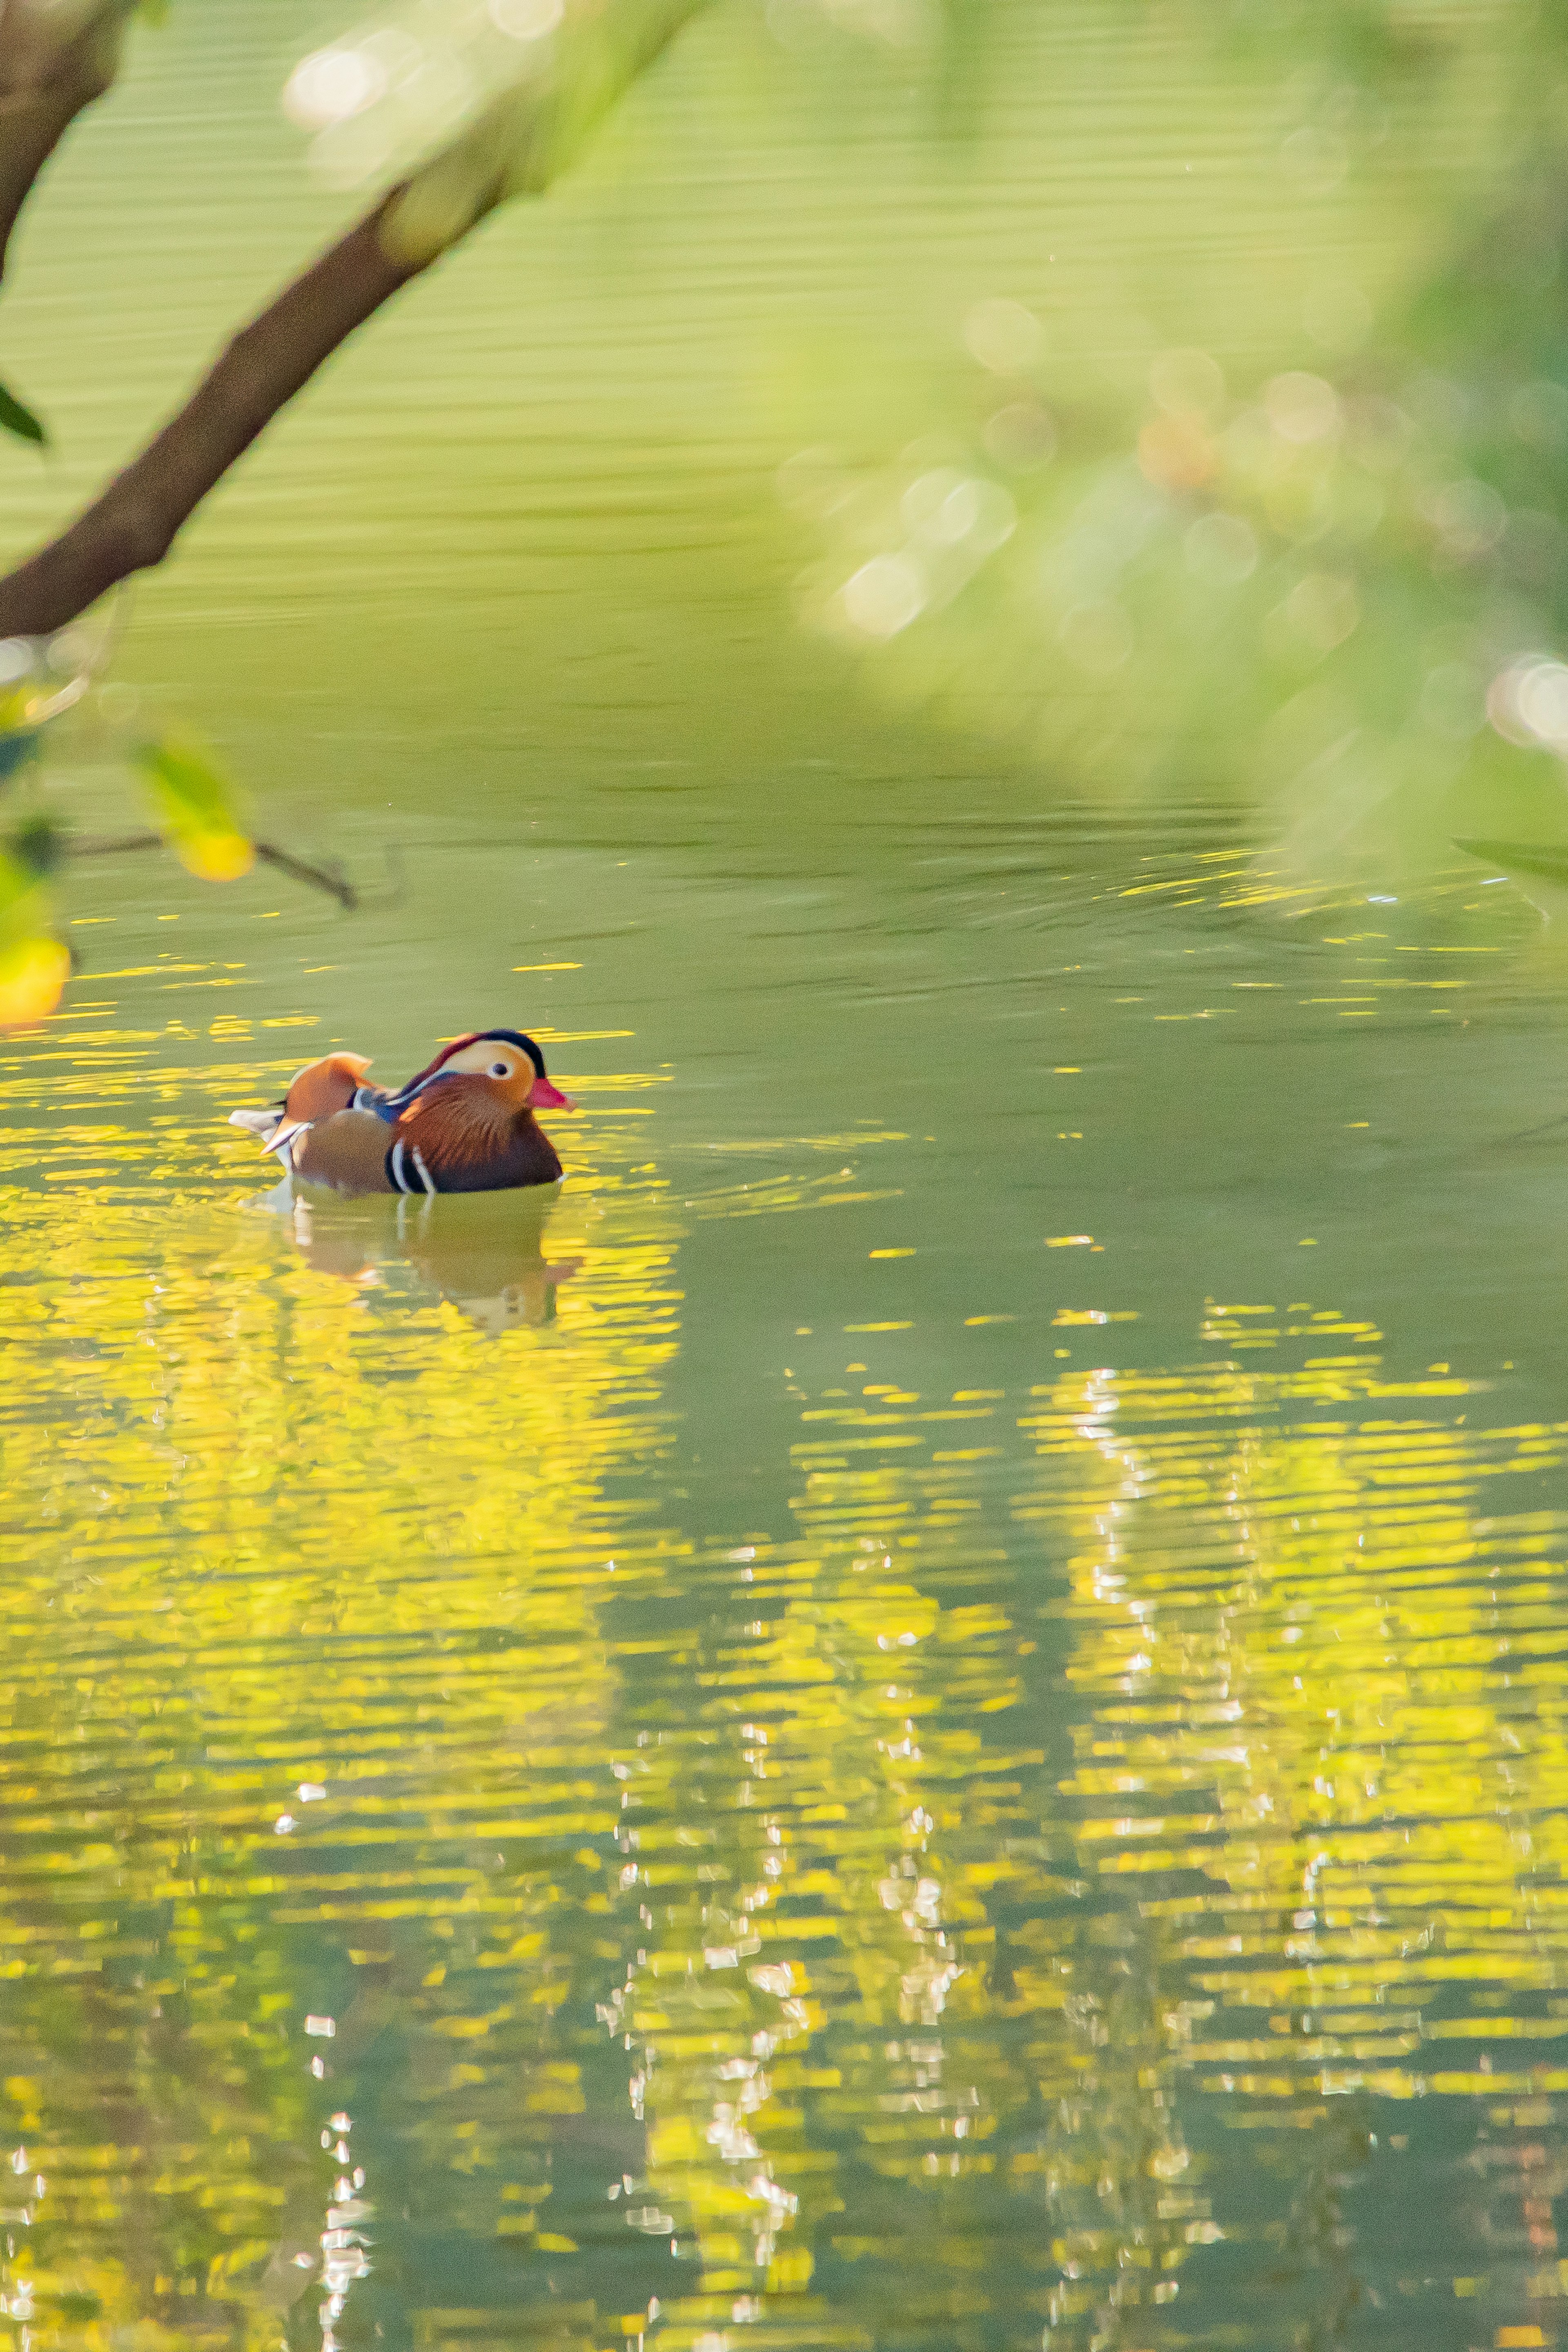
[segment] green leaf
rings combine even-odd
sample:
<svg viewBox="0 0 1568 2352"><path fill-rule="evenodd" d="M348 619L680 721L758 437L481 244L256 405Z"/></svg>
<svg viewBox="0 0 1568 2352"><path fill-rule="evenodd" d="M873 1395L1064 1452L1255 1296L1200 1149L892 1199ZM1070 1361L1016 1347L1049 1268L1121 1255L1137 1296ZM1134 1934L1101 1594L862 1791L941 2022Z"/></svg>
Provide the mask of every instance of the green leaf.
<svg viewBox="0 0 1568 2352"><path fill-rule="evenodd" d="M14 842L0 840L0 944L9 938L43 929L47 906L38 868L17 853Z"/></svg>
<svg viewBox="0 0 1568 2352"><path fill-rule="evenodd" d="M58 825L49 816L40 814L25 820L6 839L4 845L9 856L20 867L39 878L47 877L58 867L64 853L64 838Z"/></svg>
<svg viewBox="0 0 1568 2352"><path fill-rule="evenodd" d="M254 846L240 819L236 793L208 755L197 745L167 738L141 745L132 756L146 783L162 829L187 869L205 879L230 880L248 871L254 860Z"/></svg>
<svg viewBox="0 0 1568 2352"><path fill-rule="evenodd" d="M26 728L25 721L17 723L6 713L5 698L0 696L0 787L16 772L38 754L42 730Z"/></svg>
<svg viewBox="0 0 1568 2352"><path fill-rule="evenodd" d="M39 446L47 446L48 436L40 420L17 398L0 383L0 425L16 436Z"/></svg>

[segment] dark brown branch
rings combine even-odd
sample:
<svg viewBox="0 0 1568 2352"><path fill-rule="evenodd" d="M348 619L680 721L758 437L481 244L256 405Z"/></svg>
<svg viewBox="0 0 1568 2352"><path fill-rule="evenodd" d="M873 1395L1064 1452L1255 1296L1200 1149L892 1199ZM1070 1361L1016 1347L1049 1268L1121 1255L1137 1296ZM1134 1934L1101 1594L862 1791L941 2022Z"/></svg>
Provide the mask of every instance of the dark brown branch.
<svg viewBox="0 0 1568 2352"><path fill-rule="evenodd" d="M121 26L120 10L95 17L67 47L52 55L40 43L37 26L29 26L19 0L0 5L0 275L4 272L12 234L24 204L47 160L76 116L110 87L116 73Z"/></svg>
<svg viewBox="0 0 1568 2352"><path fill-rule="evenodd" d="M270 843L256 839L253 845L257 857L309 887L318 888L332 897L348 911L355 910L360 899L353 887L338 876ZM143 831L119 836L65 836L61 845L65 855L71 857L110 856L165 847L164 836L155 832Z"/></svg>
<svg viewBox="0 0 1568 2352"><path fill-rule="evenodd" d="M381 236L382 217L401 191L395 190L234 339L184 408L62 535L0 581L0 637L44 635L64 626L125 577L160 562L195 507L327 358L390 297L428 264L392 258Z"/></svg>
<svg viewBox="0 0 1568 2352"><path fill-rule="evenodd" d="M253 845L258 858L308 886L320 888L332 895L346 910L353 911L359 906L358 894L352 886L341 877L272 844L258 840Z"/></svg>

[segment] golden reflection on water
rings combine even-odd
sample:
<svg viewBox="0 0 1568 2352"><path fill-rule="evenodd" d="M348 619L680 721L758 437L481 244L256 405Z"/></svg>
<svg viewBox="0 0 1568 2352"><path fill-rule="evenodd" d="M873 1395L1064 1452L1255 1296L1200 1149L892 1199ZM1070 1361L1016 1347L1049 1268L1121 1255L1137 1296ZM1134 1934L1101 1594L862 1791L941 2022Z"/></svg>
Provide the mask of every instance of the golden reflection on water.
<svg viewBox="0 0 1568 2352"><path fill-rule="evenodd" d="M1564 2160L1563 1514L1541 1502L1568 1425L1514 1423L1458 1366L1394 1377L1385 1339L1352 1306L1214 1302L1181 1361L1059 1360L1068 1335L1117 1358L1133 1309L1083 1305L1003 1338L990 1382L882 1373L912 1318L851 1324L838 1381L795 1383L788 1519L717 1540L692 1513L673 1382L700 1227L782 1218L830 1315L836 1215L898 1194L835 1155L905 1140L892 1129L815 1138L818 1171L719 1185L671 1181L648 1140L652 1076L589 1085L562 1202L268 1204L220 1110L266 1093L311 1041L221 1018L210 1066L184 1066L155 997L226 977L167 961L112 976L128 994L16 1048L5 1076L3 1409L6 1581L0 2065L4 2305L20 2347L467 2345L1115 2347L1228 2344L1549 2342L1567 2281L1552 2216Z"/></svg>

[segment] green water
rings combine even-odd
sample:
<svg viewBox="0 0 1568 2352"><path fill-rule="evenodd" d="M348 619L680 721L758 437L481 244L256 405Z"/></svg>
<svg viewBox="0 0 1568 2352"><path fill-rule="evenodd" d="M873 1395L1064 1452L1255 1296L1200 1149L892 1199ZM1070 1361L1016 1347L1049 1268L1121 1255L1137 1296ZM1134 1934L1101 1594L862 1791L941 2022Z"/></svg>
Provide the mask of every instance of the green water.
<svg viewBox="0 0 1568 2352"><path fill-rule="evenodd" d="M772 478L848 398L837 317L881 319L861 433L882 450L919 426L908 350L947 348L959 303L1026 284L1046 158L1119 267L1165 224L1172 308L1285 358L1298 295L1267 207L1180 215L1126 169L1198 91L1206 166L1244 165L1223 65L1173 74L1179 23L1073 16L1074 104L1017 79L1038 32L1004 14L979 150L883 64L841 74L743 20L712 20L557 205L497 230L357 346L142 592L115 681L220 740L280 836L342 858L364 897L352 917L267 875L218 889L130 856L71 871L60 908L82 967L58 1017L0 1053L0 1405L7 1643L0 1692L0 2284L17 2352L336 2346L985 2352L1548 2346L1566 2333L1556 2216L1568 2175L1568 1710L1561 1217L1568 962L1514 887L1425 837L1381 859L1303 853L1316 802L1070 794L1013 725L926 705L794 623L795 543ZM331 219L268 109L317 17L214 6L141 47L131 83L60 163L5 299L17 380L52 414L67 453L41 481L7 456L5 531L20 542L135 439L226 321ZM560 1202L279 1202L228 1112L340 1041L395 1078L459 1029L525 1023L583 1108L552 1125L569 1174ZM1415 281L1485 186L1502 101L1481 73L1378 250ZM115 822L124 699L60 739L50 789L88 824ZM1301 276L1324 272L1322 219L1299 233ZM1057 106L1078 148L1030 146Z"/></svg>

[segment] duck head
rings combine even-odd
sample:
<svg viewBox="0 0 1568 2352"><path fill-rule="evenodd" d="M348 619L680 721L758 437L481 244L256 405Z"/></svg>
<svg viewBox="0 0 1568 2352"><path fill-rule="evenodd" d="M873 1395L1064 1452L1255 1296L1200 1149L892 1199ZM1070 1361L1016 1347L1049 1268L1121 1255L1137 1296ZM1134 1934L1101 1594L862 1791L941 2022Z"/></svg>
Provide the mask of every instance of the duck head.
<svg viewBox="0 0 1568 2352"><path fill-rule="evenodd" d="M393 1189L406 1192L478 1192L555 1183L562 1178L561 1160L533 1116L537 1108L575 1107L548 1078L538 1044L519 1031L497 1030L454 1040L431 1066L397 1095L378 1107L378 1115L394 1127L395 1138L384 1156L384 1177Z"/></svg>
<svg viewBox="0 0 1568 2352"><path fill-rule="evenodd" d="M458 1076L478 1076L489 1081L497 1097L513 1112L548 1108L574 1109L576 1104L549 1080L542 1053L536 1042L525 1034L505 1028L468 1034L453 1041L391 1100L399 1109L437 1082Z"/></svg>

